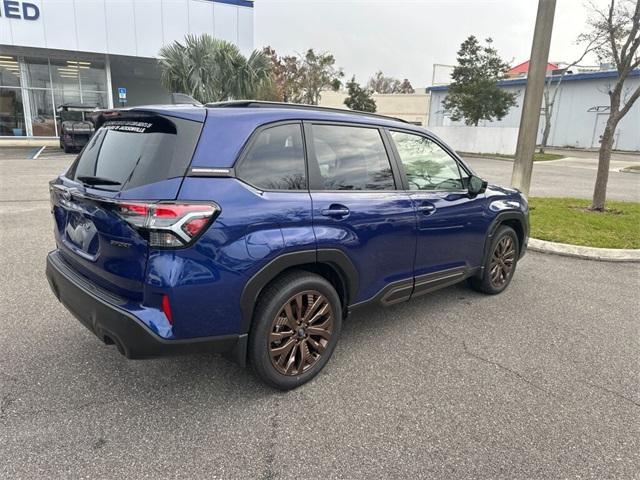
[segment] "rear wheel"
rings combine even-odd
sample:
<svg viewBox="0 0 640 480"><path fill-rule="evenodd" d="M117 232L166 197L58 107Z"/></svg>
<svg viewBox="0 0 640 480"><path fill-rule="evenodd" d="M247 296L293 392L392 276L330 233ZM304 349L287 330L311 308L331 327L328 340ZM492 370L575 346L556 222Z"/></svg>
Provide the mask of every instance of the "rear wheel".
<svg viewBox="0 0 640 480"><path fill-rule="evenodd" d="M333 286L325 278L307 272L297 271L284 275L276 280L263 291L256 307L253 326L249 338L249 360L259 378L271 386L283 390L287 390L298 387L315 377L329 360L337 342L342 322L342 310L340 300Z"/></svg>
<svg viewBox="0 0 640 480"><path fill-rule="evenodd" d="M484 265L484 272L482 278L472 277L469 281L470 286L475 290L483 293L492 294L496 294L502 292L509 284L515 271L519 254L519 241L516 233L511 227L503 225L498 228L495 234Z"/></svg>

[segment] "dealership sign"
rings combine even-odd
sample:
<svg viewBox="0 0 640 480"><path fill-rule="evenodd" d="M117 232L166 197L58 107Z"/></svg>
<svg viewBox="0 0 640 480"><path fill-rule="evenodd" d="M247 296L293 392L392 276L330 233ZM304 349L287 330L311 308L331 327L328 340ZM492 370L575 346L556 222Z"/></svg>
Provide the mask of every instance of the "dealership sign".
<svg viewBox="0 0 640 480"><path fill-rule="evenodd" d="M40 17L40 10L38 6L32 3L18 1L16 0L0 0L0 17L4 17L10 19L18 19L34 21Z"/></svg>

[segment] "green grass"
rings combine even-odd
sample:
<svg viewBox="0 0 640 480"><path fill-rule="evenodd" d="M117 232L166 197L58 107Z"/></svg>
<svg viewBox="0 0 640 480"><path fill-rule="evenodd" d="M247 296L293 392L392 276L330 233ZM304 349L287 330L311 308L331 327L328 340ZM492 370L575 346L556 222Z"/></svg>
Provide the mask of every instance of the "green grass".
<svg viewBox="0 0 640 480"><path fill-rule="evenodd" d="M534 155L534 162L543 161L556 160L565 158L565 156L560 154L546 153L542 153L536 152ZM490 158L501 158L513 160L515 155L493 154L480 154L470 153L468 154L479 157ZM460 152L463 157L465 152Z"/></svg>
<svg viewBox="0 0 640 480"><path fill-rule="evenodd" d="M543 161L556 160L561 159L566 157L564 155L549 153L542 153L536 152L534 155L534 161Z"/></svg>
<svg viewBox="0 0 640 480"><path fill-rule="evenodd" d="M611 248L623 248L640 249L640 202L630 202L607 201L605 212L591 212L586 209L590 204L589 200L566 198L546 198L534 197L529 199L531 229L530 236L534 238L556 242L594 247Z"/></svg>

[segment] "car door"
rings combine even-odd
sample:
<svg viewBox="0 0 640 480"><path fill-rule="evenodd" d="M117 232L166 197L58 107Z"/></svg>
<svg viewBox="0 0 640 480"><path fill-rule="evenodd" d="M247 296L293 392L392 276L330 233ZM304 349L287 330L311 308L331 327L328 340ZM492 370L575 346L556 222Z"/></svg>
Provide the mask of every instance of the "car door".
<svg viewBox="0 0 640 480"><path fill-rule="evenodd" d="M486 223L483 215L485 199L484 194L470 195L467 187L470 172L448 151L434 139L414 132L389 130L389 135L403 175L404 184L417 212L417 241L415 263L415 282L414 295L418 295L460 280L469 274L482 263Z"/></svg>
<svg viewBox="0 0 640 480"><path fill-rule="evenodd" d="M393 168L389 145L382 129L372 126L315 122L305 122L305 128L312 202L313 225L320 257L323 250L338 249L344 252L355 266L358 274L358 286L355 298L350 299L351 305L375 298L387 304L409 299L413 285L413 266L416 244L416 215L410 196L402 190L398 169Z"/></svg>

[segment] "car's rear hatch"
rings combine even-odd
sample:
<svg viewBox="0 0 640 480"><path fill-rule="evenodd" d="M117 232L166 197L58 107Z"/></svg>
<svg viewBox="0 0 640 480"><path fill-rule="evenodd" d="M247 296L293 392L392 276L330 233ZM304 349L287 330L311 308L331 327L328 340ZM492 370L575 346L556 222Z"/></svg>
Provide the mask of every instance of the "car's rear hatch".
<svg viewBox="0 0 640 480"><path fill-rule="evenodd" d="M98 123L99 127L82 152L67 171L51 183L51 200L55 223L57 244L64 258L71 267L103 288L133 301L141 299L149 246L148 238L123 213L139 208L139 202L169 201L175 200L197 144L206 112L202 109L202 115L192 110L180 119L179 112L171 112L171 116L157 112L137 110L106 112Z"/></svg>

